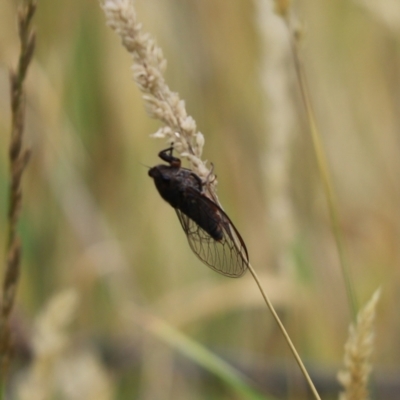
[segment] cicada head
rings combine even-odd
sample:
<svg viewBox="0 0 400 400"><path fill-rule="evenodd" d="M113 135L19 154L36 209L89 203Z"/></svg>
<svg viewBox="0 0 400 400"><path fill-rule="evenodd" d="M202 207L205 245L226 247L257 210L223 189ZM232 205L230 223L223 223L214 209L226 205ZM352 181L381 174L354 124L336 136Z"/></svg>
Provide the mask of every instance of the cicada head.
<svg viewBox="0 0 400 400"><path fill-rule="evenodd" d="M176 187L175 177L176 173L175 169L169 166L165 165L157 165L149 170L148 175L153 178L156 187L159 193L164 200L174 207L176 207L177 199L178 194L175 185Z"/></svg>

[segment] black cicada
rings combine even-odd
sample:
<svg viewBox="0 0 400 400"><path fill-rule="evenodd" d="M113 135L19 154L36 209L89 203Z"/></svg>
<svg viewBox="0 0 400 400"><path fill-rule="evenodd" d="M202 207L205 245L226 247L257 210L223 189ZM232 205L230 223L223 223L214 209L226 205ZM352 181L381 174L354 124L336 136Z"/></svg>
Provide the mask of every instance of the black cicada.
<svg viewBox="0 0 400 400"><path fill-rule="evenodd" d="M228 277L239 277L246 271L249 260L245 244L239 233L225 212L213 201L204 194L203 188L204 184L198 175L186 168L181 168L181 160L172 155L173 147L161 151L158 155L161 159L169 163L169 165L161 164L149 169L149 176L153 178L157 189L163 199L169 203L175 210L193 252L207 265L216 271Z"/></svg>

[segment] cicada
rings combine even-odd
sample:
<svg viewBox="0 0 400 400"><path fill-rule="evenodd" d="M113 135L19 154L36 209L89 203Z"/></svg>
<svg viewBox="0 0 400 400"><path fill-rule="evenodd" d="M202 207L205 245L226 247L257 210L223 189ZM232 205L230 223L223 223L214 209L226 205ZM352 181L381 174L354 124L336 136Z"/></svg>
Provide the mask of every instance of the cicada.
<svg viewBox="0 0 400 400"><path fill-rule="evenodd" d="M193 252L208 266L217 272L229 277L240 277L246 271L249 261L248 253L244 241L228 216L216 202L207 197L204 188L206 184L199 176L189 169L182 168L180 159L172 155L173 147L161 151L158 156L170 165L160 164L150 169L148 173L154 180L157 189L162 198L174 208Z"/></svg>

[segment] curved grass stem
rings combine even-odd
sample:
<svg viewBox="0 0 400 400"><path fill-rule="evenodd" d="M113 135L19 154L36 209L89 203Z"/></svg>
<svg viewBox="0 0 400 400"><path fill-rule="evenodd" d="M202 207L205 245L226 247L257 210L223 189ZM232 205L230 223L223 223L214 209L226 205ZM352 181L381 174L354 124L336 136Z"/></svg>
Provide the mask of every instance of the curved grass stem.
<svg viewBox="0 0 400 400"><path fill-rule="evenodd" d="M315 114L312 105L305 74L298 46L298 39L299 35L294 31L286 19L287 26L290 33L291 46L294 61L296 74L299 84L301 95L304 105L309 126L314 150L325 194L327 200L332 230L335 240L339 258L342 273L344 280L349 306L353 321L356 321L357 311L358 308L350 270L345 253L343 236L340 227L340 221L338 209L332 182L329 171L327 159L322 142L320 133L317 126Z"/></svg>
<svg viewBox="0 0 400 400"><path fill-rule="evenodd" d="M284 337L286 341L308 384L316 400L321 400L321 399L301 359L285 328L274 308L271 302L266 294L256 273L249 262L248 268L252 275L260 291L265 302L276 322Z"/></svg>

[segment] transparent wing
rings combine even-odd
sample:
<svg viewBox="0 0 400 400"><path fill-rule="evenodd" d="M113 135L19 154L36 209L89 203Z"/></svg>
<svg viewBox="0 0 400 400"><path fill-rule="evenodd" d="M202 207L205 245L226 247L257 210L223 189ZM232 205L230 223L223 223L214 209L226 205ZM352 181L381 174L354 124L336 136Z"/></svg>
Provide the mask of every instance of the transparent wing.
<svg viewBox="0 0 400 400"><path fill-rule="evenodd" d="M192 250L204 263L217 272L229 277L239 277L243 275L247 268L249 260L245 243L229 218L223 210L211 200L201 194L196 200L196 207L198 207L199 213L207 213L210 209L214 210L213 214L208 216L213 219L217 215L219 219L218 223L222 232L222 238L219 240L214 239L213 237L179 209L175 209L183 229L185 232L190 246Z"/></svg>

